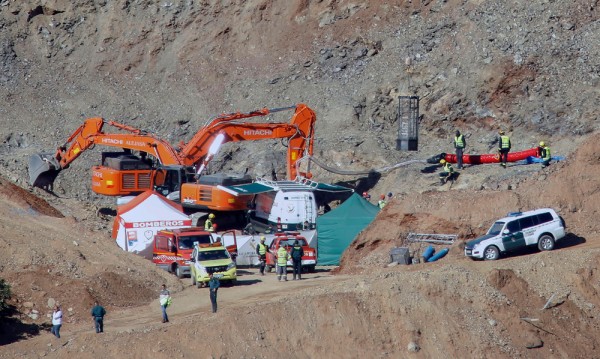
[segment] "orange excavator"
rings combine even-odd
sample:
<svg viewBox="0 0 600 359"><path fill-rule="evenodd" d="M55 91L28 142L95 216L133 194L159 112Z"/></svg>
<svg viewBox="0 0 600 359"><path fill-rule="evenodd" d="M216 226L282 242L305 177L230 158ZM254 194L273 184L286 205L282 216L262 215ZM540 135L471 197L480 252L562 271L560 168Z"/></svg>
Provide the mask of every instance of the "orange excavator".
<svg viewBox="0 0 600 359"><path fill-rule="evenodd" d="M307 105L299 104L291 107L271 109L266 108L246 113L223 114L199 130L188 143L180 143L178 149L156 136L145 131L100 118L89 118L53 153L42 153L31 155L29 163L30 182L33 186L49 189L60 172L65 169L85 151L99 145L121 148L123 152L103 152L101 165L92 167L92 189L95 193L111 196L133 195L152 189L181 203L186 208L232 211L246 209L251 196L234 196L217 188L218 185L232 185L248 183L252 180L248 175L239 177L212 175L202 175L203 171L224 143L270 139L287 139L287 177L292 180L299 176L312 178L309 167L305 172L299 171L298 161L305 156L311 156L313 152L315 113ZM295 110L289 123L259 123L241 121L248 118L267 115L288 110ZM106 124L128 133L106 133L102 131ZM133 155L132 151L140 151L140 156ZM146 156L152 156L154 161Z"/></svg>

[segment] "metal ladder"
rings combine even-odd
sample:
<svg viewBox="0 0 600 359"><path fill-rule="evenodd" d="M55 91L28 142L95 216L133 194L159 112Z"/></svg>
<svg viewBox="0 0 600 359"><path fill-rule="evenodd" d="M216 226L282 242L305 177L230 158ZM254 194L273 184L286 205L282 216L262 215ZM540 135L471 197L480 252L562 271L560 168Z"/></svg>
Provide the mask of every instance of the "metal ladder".
<svg viewBox="0 0 600 359"><path fill-rule="evenodd" d="M407 242L424 242L436 244L453 244L459 236L455 234L431 234L413 233L409 233L407 237Z"/></svg>

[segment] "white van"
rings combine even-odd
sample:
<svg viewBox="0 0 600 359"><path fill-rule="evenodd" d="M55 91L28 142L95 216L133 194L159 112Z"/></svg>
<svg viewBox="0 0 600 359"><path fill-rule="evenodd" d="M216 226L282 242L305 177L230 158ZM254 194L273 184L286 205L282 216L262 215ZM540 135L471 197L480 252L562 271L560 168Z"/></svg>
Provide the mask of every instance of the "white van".
<svg viewBox="0 0 600 359"><path fill-rule="evenodd" d="M308 222L311 227L316 221L318 211L313 191L289 191L279 190L277 191L262 193L256 195L254 202L255 217L261 220L275 229L279 223L284 231L296 230L303 226L304 222Z"/></svg>
<svg viewBox="0 0 600 359"><path fill-rule="evenodd" d="M475 259L495 260L499 258L500 254L511 251L521 249L527 246L537 246L539 250L551 250L555 247L555 242L561 239L565 236L565 224L562 218L556 214L555 210L548 208L544 208L531 211L523 212L510 212L507 217L497 220L488 231L486 235L467 242L465 246L465 255Z"/></svg>

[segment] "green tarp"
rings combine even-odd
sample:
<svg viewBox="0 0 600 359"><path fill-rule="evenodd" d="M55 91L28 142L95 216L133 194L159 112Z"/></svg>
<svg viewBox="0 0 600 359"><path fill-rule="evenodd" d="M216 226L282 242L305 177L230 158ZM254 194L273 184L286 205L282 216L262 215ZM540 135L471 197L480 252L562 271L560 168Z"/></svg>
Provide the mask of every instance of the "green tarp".
<svg viewBox="0 0 600 359"><path fill-rule="evenodd" d="M379 211L379 208L361 197L355 193L339 206L333 210L321 216L317 217L316 223L318 236L318 265L339 265L339 261L343 252L361 231L369 225L374 219Z"/></svg>

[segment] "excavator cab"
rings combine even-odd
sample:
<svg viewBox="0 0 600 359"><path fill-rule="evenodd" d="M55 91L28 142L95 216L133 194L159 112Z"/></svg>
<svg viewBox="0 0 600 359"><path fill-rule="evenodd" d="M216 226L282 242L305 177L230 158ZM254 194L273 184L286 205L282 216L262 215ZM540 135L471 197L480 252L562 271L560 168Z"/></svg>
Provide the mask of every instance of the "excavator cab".
<svg viewBox="0 0 600 359"><path fill-rule="evenodd" d="M154 188L155 191L172 200L179 201L182 183L195 183L195 172L193 168L194 167L173 165L174 166L162 166L155 170L153 178Z"/></svg>

